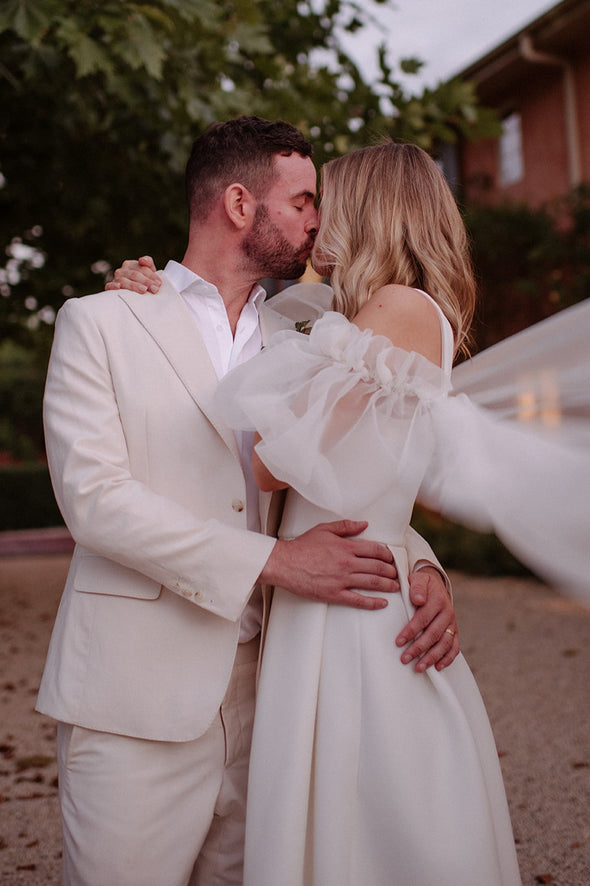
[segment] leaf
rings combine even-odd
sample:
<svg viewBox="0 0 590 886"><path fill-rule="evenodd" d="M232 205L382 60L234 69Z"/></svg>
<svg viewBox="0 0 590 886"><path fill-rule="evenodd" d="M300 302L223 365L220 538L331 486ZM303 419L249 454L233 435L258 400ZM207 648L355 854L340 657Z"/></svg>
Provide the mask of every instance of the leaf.
<svg viewBox="0 0 590 886"><path fill-rule="evenodd" d="M400 68L403 73L408 74L417 74L422 69L424 62L414 57L408 58L402 58L399 62Z"/></svg>
<svg viewBox="0 0 590 886"><path fill-rule="evenodd" d="M218 3L213 0L182 0L162 0L162 5L170 8L177 12L180 18L187 22L192 22L199 21L206 29L213 29L218 27L223 15L223 4ZM253 5L251 0L247 0L249 5Z"/></svg>
<svg viewBox="0 0 590 886"><path fill-rule="evenodd" d="M174 32L174 22L173 18L166 14L162 10L155 6L146 4L128 3L127 8L129 12L134 14L133 17L143 17L152 21L154 25L159 26L170 32Z"/></svg>
<svg viewBox="0 0 590 886"><path fill-rule="evenodd" d="M68 18L62 18L56 30L56 35L63 43L69 55L75 63L77 76L81 78L96 72L111 73L113 66L108 55L98 42L87 36L83 31L79 29L74 21Z"/></svg>
<svg viewBox="0 0 590 886"><path fill-rule="evenodd" d="M38 43L51 24L52 6L42 9L39 3L34 0L8 0L3 9L0 9L0 32L6 30L13 30L23 39L32 43Z"/></svg>
<svg viewBox="0 0 590 886"><path fill-rule="evenodd" d="M271 54L273 51L273 46L269 39L265 26L261 24L253 24L251 25L238 22L231 35L231 41L236 43L239 50L248 54Z"/></svg>
<svg viewBox="0 0 590 886"><path fill-rule="evenodd" d="M161 80L163 64L166 57L166 51L159 36L154 31L143 17L139 15L135 15L130 18L127 29L129 43L123 57L130 67L134 70L144 67L147 73L157 80Z"/></svg>

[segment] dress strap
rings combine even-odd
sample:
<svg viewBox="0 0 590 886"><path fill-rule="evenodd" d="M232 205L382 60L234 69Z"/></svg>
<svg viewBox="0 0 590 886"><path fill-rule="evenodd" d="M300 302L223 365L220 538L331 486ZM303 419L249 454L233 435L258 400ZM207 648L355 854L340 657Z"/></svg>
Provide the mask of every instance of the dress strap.
<svg viewBox="0 0 590 886"><path fill-rule="evenodd" d="M427 293L420 289L416 289L416 291L425 296L433 305L437 311L439 316L441 327L441 355L442 369L445 373L450 375L452 369L454 352L454 337L451 325L440 307L434 299Z"/></svg>

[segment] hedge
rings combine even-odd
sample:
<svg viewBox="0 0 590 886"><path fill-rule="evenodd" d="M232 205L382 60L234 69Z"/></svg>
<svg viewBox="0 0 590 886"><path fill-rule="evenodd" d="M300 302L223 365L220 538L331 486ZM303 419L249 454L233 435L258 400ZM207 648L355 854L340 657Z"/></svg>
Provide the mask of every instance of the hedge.
<svg viewBox="0 0 590 886"><path fill-rule="evenodd" d="M530 571L512 555L494 534L485 534L470 530L461 525L450 522L431 512L416 506L412 518L412 525L430 544L445 569L455 569L475 575L500 576L504 575L517 576L530 576Z"/></svg>
<svg viewBox="0 0 590 886"><path fill-rule="evenodd" d="M63 521L54 497L47 467L42 464L26 465L0 468L0 531L43 528L63 525Z"/></svg>

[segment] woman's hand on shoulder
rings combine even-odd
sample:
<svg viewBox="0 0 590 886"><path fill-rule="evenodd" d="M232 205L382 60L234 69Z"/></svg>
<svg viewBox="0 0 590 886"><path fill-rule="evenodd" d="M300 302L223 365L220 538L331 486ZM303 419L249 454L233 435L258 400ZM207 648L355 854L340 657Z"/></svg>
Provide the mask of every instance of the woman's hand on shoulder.
<svg viewBox="0 0 590 886"><path fill-rule="evenodd" d="M389 284L376 291L360 310L353 321L360 329L371 329L375 334L387 336L394 345L408 351L413 351L422 355L437 365L441 366L442 356L441 327L439 314L432 302L416 289L396 284Z"/></svg>
<svg viewBox="0 0 590 886"><path fill-rule="evenodd" d="M114 279L106 284L105 289L110 290L126 289L143 294L147 292L157 293L161 286L161 278L157 275L154 262L151 256L146 255L136 260L125 260L120 268L115 269Z"/></svg>

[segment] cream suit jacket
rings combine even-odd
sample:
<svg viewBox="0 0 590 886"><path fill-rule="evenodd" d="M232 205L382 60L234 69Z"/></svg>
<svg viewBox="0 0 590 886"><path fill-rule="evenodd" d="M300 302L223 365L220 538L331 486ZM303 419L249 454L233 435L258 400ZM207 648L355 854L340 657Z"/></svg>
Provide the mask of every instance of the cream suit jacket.
<svg viewBox="0 0 590 886"><path fill-rule="evenodd" d="M274 539L246 530L245 483L234 435L218 416L212 399L217 379L189 308L165 276L158 296L144 296L126 291L106 292L67 301L58 316L45 393L44 416L48 460L56 497L76 545L49 649L36 709L62 721L93 729L153 740L182 741L195 739L208 728L220 706L231 673L238 637L240 616L274 544ZM261 524L267 534L276 532L280 497L261 494ZM290 322L265 305L261 315L263 338ZM435 558L426 543L416 536L410 541L410 561ZM323 298L329 298L329 287L322 287ZM293 294L282 300L293 305Z"/></svg>

